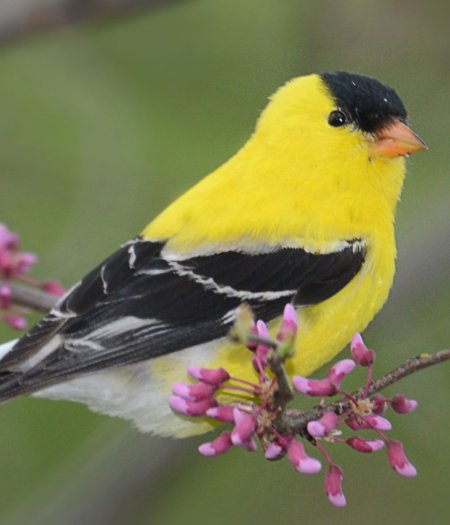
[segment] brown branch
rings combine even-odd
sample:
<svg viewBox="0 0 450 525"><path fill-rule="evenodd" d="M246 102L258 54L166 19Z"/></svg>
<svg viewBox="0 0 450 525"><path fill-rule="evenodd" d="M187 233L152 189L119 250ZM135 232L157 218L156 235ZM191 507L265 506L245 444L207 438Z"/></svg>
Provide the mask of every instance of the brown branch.
<svg viewBox="0 0 450 525"><path fill-rule="evenodd" d="M17 1L17 5L13 8L6 9L4 14L0 6L0 44L7 44L53 30L76 24L93 20L101 21L120 17L133 15L144 9L165 7L180 2L180 0L62 0L49 2L44 0L36 6L36 2Z"/></svg>
<svg viewBox="0 0 450 525"><path fill-rule="evenodd" d="M55 295L50 294L42 290L16 283L11 284L14 300L14 304L43 312L46 312L52 308L58 299Z"/></svg>
<svg viewBox="0 0 450 525"><path fill-rule="evenodd" d="M287 408L279 419L279 430L284 433L297 433L301 435L306 435L306 428L308 423L321 418L325 412L332 411L339 415L349 412L351 409L351 402L346 399L342 399L335 402L322 406L317 406L306 412L298 409ZM408 376L414 373L436 364L444 362L450 359L450 349L446 349L433 354L424 354L408 359L401 365L370 384L368 392L368 397ZM358 400L363 398L363 389L360 389L351 395Z"/></svg>

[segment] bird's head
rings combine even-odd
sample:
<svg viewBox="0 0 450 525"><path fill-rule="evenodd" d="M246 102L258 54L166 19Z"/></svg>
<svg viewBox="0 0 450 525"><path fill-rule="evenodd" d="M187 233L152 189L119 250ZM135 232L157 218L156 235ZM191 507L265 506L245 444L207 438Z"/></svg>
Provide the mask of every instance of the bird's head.
<svg viewBox="0 0 450 525"><path fill-rule="evenodd" d="M404 172L404 156L427 148L425 144L407 124L407 113L403 102L393 89L370 77L339 71L319 75L315 74L293 79L276 92L261 116L256 129L255 137L264 142L267 149L272 156L274 148L278 151L278 156L282 156L300 169L317 173L318 167L323 166L323 171L329 174L333 171L338 177L345 174L345 178L360 177L370 178L374 184L387 184L386 177L395 178L399 181L395 193L399 194Z"/></svg>

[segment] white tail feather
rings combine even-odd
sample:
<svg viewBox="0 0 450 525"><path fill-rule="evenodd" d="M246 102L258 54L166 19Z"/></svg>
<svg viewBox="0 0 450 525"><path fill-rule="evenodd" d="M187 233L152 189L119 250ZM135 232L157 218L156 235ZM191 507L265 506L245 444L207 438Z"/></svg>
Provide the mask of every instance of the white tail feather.
<svg viewBox="0 0 450 525"><path fill-rule="evenodd" d="M16 343L17 343L18 339L16 339L11 341L10 341L1 345L0 346L0 359L1 359L8 353L9 353Z"/></svg>

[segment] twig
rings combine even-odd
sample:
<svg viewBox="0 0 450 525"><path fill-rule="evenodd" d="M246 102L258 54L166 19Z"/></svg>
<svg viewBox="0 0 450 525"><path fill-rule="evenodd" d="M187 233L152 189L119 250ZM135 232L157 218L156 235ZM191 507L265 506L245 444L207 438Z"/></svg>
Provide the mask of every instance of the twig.
<svg viewBox="0 0 450 525"><path fill-rule="evenodd" d="M50 294L42 290L22 285L14 282L11 286L13 293L14 303L20 306L26 307L43 312L46 312L52 308L58 299L55 295ZM2 283L0 280L0 286Z"/></svg>
<svg viewBox="0 0 450 525"><path fill-rule="evenodd" d="M18 2L15 9L9 8L4 16L0 16L0 44L7 44L42 33L61 28L71 25L92 20L102 20L128 16L136 13L140 10L166 7L181 1L178 0L63 0L48 2L43 1L37 5L35 1L29 4L25 0Z"/></svg>
<svg viewBox="0 0 450 525"><path fill-rule="evenodd" d="M332 411L339 415L350 411L350 401L347 399L340 400L323 406L318 406L305 412L298 409L287 408L279 419L280 432L289 433L297 433L302 435L306 435L306 428L308 423L319 419L323 416L325 412ZM441 363L450 359L450 349L446 349L433 354L421 354L413 358L409 358L400 366L382 376L381 378L371 383L367 394L370 396L406 377L414 373L436 364ZM358 400L362 398L362 388L351 395Z"/></svg>

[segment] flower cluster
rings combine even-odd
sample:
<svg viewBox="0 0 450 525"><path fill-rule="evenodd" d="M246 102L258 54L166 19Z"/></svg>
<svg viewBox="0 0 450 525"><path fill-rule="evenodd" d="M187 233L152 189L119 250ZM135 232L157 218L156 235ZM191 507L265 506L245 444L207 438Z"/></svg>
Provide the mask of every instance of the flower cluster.
<svg viewBox="0 0 450 525"><path fill-rule="evenodd" d="M214 440L200 445L199 452L207 456L217 456L237 446L249 451L255 451L259 440L267 460L275 460L286 456L291 465L298 471L304 474L319 473L323 463L307 454L305 445L314 447L323 457L327 465L327 472L325 476L325 492L330 502L336 506L344 506L346 502L342 487L343 469L334 463L328 451L328 445L342 443L361 453L372 453L386 447L388 460L391 466L398 474L409 477L416 475L416 471L405 455L402 443L389 438L385 433L393 428L385 413L389 406L397 413L403 414L413 411L418 403L399 394L388 399L380 394L370 395L375 352L366 347L360 333L354 336L351 343L352 359L342 359L330 368L325 378L313 379L297 376L292 379L295 389L302 394L321 398L320 404L308 412L301 412L305 425L301 428L289 428L283 418L287 402L291 398L290 384L286 380L283 362L292 354L297 330L297 317L294 307L289 304L285 307L281 328L275 338L271 340L266 324L261 321L253 322L249 309L243 309L232 331L233 338L245 343L252 352L252 362L258 380L254 382L231 376L224 368L210 369L188 366L188 373L195 382L190 384L178 383L173 386L173 395L169 401L173 410L186 416L208 417L220 422L232 424L232 428L224 431ZM367 368L367 377L364 385L355 395L342 390L341 385L345 377L355 369L357 365ZM325 398L341 395L340 400L327 404ZM368 430L374 433L374 437L363 437L362 433ZM281 372L273 365L277 360L282 363ZM231 402L221 402L225 393ZM343 429L353 434L345 438Z"/></svg>
<svg viewBox="0 0 450 525"><path fill-rule="evenodd" d="M20 330L25 328L27 324L25 316L30 312L29 308L22 307L16 304L12 285L13 281L18 281L51 294L58 296L63 294L64 290L57 280L47 281L41 282L31 278L27 274L29 270L37 261L37 257L34 253L28 252L20 251L20 238L18 234L10 231L5 225L0 223L0 319L13 328Z"/></svg>

